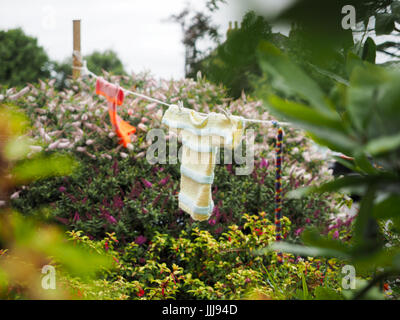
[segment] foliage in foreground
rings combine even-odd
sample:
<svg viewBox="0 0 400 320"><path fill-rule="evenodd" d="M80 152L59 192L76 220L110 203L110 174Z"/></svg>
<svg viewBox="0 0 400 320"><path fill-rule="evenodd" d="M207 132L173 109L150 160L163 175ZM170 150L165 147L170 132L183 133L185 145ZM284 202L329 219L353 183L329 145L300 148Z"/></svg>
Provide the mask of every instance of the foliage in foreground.
<svg viewBox="0 0 400 320"><path fill-rule="evenodd" d="M69 174L76 164L70 157L56 154L45 157L38 155L27 159L29 141L24 135L26 131L27 120L22 113L9 106L0 105L0 206L0 240L0 298L5 299L11 298L34 299L64 299L70 297L66 290L44 290L43 283L50 284L42 278L42 272L47 273L49 267L56 267L73 276L79 276L84 281L94 277L101 268L111 268L111 257L88 251L81 245L75 245L67 242L64 233L54 224L44 224L31 217L25 217L10 209L8 205L11 190L22 183L30 183L36 179L59 175L63 176Z"/></svg>
<svg viewBox="0 0 400 320"><path fill-rule="evenodd" d="M360 48L352 48L339 54L344 55L346 74L345 78L330 72L324 73L335 84L327 96L315 81L286 55L269 43L261 43L259 50L260 61L265 73L275 80L280 79L282 85L273 93L263 94L270 109L281 118L296 123L308 131L315 141L345 155L352 157L355 161L336 159L354 172L354 175L340 178L317 187L311 187L295 191L289 195L293 198L312 193L319 194L341 190L350 190L362 197L360 208L351 234L352 240L346 244L321 236L315 230L304 233L303 240L306 245L314 247L316 256L329 256L339 257L344 261L355 266L357 273L364 276L375 274L371 282L356 297L361 297L376 284L385 279L394 280L400 273L400 249L396 240L399 231L400 177L400 137L398 132L400 115L399 70L374 65L370 57L376 57L372 39L367 39ZM301 249L284 245L285 249L300 254ZM277 90L281 93L281 98L276 94ZM391 235L395 238L389 238L388 229Z"/></svg>

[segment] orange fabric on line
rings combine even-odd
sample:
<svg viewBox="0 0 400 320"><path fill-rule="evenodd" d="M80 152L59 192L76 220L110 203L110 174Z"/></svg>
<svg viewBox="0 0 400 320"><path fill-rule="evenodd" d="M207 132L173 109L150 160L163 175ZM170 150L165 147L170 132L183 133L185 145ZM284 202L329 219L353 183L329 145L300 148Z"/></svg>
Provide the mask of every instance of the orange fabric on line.
<svg viewBox="0 0 400 320"><path fill-rule="evenodd" d="M111 97L107 95L107 94L102 91L96 89L96 94L104 96L106 98L108 102L113 103L117 103L117 105L122 105L123 101L123 94L122 97ZM121 92L123 92L122 90Z"/></svg>
<svg viewBox="0 0 400 320"><path fill-rule="evenodd" d="M119 138L119 143L126 147L131 143L130 135L136 133L136 128L120 118L117 114L117 105L122 105L124 98L124 94L122 90L118 87L108 82L102 78L98 78L96 82L96 94L104 96L108 102L108 109L111 122L116 133Z"/></svg>

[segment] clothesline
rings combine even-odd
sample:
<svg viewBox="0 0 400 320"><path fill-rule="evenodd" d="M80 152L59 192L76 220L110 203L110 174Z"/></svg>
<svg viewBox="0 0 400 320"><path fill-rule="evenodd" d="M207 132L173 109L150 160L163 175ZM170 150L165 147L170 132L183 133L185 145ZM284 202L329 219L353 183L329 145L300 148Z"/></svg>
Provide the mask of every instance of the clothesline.
<svg viewBox="0 0 400 320"><path fill-rule="evenodd" d="M132 91L121 87L120 89L126 94L130 94L159 104L164 105L169 107L173 105L174 104L169 104L163 101ZM272 124L275 126L291 126L293 125L287 122L280 122L273 120L250 119L241 117L242 118L244 122L248 122L268 124ZM86 74L91 76L96 79L100 78L94 73L88 69L86 60L82 60L79 55L75 55L81 60L82 66L83 67L72 67L81 71L82 71L84 75ZM221 111L228 117L231 116L229 112L221 108L218 109ZM199 114L206 115L205 113L200 113L199 111ZM181 104L182 106L182 102L178 102Z"/></svg>

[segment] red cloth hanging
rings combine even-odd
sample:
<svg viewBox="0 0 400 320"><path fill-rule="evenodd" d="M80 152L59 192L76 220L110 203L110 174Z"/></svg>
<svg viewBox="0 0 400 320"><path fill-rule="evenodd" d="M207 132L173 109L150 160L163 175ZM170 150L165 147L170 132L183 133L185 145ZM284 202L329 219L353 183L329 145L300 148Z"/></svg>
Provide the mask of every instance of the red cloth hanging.
<svg viewBox="0 0 400 320"><path fill-rule="evenodd" d="M126 147L131 142L130 135L136 133L136 128L120 118L117 113L117 106L122 105L124 98L124 92L117 86L108 82L102 78L98 77L96 83L96 94L104 96L108 102L108 109L111 122L116 133L119 138L119 143Z"/></svg>

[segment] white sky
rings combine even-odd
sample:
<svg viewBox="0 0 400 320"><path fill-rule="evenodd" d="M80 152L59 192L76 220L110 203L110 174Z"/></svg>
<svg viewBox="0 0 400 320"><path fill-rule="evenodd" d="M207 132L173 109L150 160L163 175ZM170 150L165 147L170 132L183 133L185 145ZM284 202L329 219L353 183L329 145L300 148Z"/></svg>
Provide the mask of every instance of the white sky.
<svg viewBox="0 0 400 320"><path fill-rule="evenodd" d="M157 77L168 78L181 78L184 74L184 48L181 42L182 36L181 30L178 24L166 21L170 15L178 13L189 3L190 7L201 10L205 8L205 0L66 0L0 0L0 29L7 29L21 27L27 34L38 38L39 45L43 46L51 59L61 61L72 54L72 19L81 19L81 35L82 55L89 54L96 50L101 51L112 49L117 52L127 70L136 72L149 71ZM273 14L293 0L226 0L227 4L223 5L213 16L213 22L221 26L221 32L227 29L229 21L240 21L243 14L251 7Z"/></svg>
<svg viewBox="0 0 400 320"><path fill-rule="evenodd" d="M127 71L151 71L155 76L165 78L182 78L184 73L184 48L181 42L182 36L181 30L178 24L166 21L170 15L178 13L184 8L186 3L190 3L191 8L204 9L204 0L67 0L0 0L0 29L8 29L21 27L27 34L38 38L39 45L43 46L51 59L61 61L72 54L72 19L81 19L81 38L82 54L88 54L96 50L101 51L112 49L117 52ZM241 0L227 0L228 4L221 6L221 10L216 13L213 18L215 24L221 25L221 31L226 29L230 20L239 20L247 9L240 6ZM264 2L275 8L279 8L289 0L251 0L250 2Z"/></svg>

